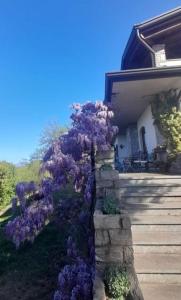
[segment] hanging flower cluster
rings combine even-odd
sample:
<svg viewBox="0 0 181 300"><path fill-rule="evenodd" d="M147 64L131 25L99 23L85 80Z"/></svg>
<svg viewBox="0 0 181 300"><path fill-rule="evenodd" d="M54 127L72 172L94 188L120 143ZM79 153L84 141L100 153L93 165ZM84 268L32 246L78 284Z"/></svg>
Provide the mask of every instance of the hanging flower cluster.
<svg viewBox="0 0 181 300"><path fill-rule="evenodd" d="M18 199L19 201L20 207L22 212L25 211L27 202L27 196L28 196L36 192L37 188L34 182L33 181L29 182L20 182L16 185L16 189L17 201L16 203L14 198L14 203L12 203L14 206L15 209L15 202L17 205Z"/></svg>
<svg viewBox="0 0 181 300"><path fill-rule="evenodd" d="M72 265L68 265L64 267L62 271L59 275L58 280L59 290L56 291L54 295L54 300L91 300L92 298L92 280L93 280L90 266L85 263L82 259L78 259L76 263Z"/></svg>
<svg viewBox="0 0 181 300"><path fill-rule="evenodd" d="M44 227L48 218L52 215L53 211L53 205L51 201L47 199L42 199L25 209L22 215L17 217L13 220L8 222L6 226L6 234L15 244L17 249L25 240L27 240L33 242L35 238Z"/></svg>
<svg viewBox="0 0 181 300"><path fill-rule="evenodd" d="M12 208L13 212L17 212L18 203L20 207L20 215L15 218L7 223L5 230L7 237L12 240L16 247L19 248L20 244L26 241L33 242L35 238L40 232L48 221L49 217L53 214L52 189L52 181L53 180L49 179L42 180L41 188L39 192L42 198L38 201L30 201L31 203L28 207L28 201L33 194L34 196L38 189L38 188L33 181L29 182L21 182L16 185L16 197L12 199Z"/></svg>
<svg viewBox="0 0 181 300"><path fill-rule="evenodd" d="M75 189L83 192L84 196L84 205L82 211L73 216L72 232L75 232L77 226L79 232L84 239L84 244L87 243L87 256L86 258L77 250L76 245L71 236L69 237L67 245L67 255L73 259L74 263L65 267L59 275L59 290L55 292L54 300L64 300L68 299L75 300L87 300L92 299L92 285L94 274L95 255L93 223L92 216L93 218L93 200L92 198L94 186L94 177L91 158L92 152L109 150L114 136L118 128L111 126L110 121L113 115L109 108L101 103L88 103L84 105L76 104L73 107L75 111L72 115L73 125L69 132L62 138L58 141L59 145L58 149L61 149L61 153L66 153L71 156L70 165L75 165L71 162L74 160L76 168L76 173L74 172L74 168L71 168L70 174L74 181ZM47 161L52 165L57 163L53 155L54 152L52 148ZM58 169L61 174L56 173L56 178L61 177L62 179L62 170ZM78 207L74 205L72 207L74 212L78 212ZM66 206L68 204L60 204Z"/></svg>

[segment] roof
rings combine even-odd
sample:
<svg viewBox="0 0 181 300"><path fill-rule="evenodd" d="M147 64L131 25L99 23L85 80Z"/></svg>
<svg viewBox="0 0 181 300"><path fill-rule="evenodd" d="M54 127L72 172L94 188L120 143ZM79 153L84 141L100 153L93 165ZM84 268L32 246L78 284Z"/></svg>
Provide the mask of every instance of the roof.
<svg viewBox="0 0 181 300"><path fill-rule="evenodd" d="M149 38L151 33L152 34L156 32L161 31L162 31L166 28L171 27L169 28L174 28L174 26L180 26L181 24L181 7L178 7L174 9L155 17L151 19L145 21L141 23L137 24L134 25L128 41L126 46L122 57L122 61L121 65L122 69L125 69L126 61L128 57L130 52L135 48L135 43L138 43L137 36L137 30L138 30L142 33L144 33L144 38Z"/></svg>
<svg viewBox="0 0 181 300"><path fill-rule="evenodd" d="M161 22L169 18L174 17L179 14L181 13L181 6L178 7L172 10L170 10L164 13L154 17L145 21L134 25L134 27L139 28L144 28L144 27L152 25L157 23L161 21Z"/></svg>
<svg viewBox="0 0 181 300"><path fill-rule="evenodd" d="M114 113L113 124L117 125L122 132L126 129L129 124L135 124L141 115L148 106L155 95L159 94L165 91L171 90L171 89L175 90L180 89L181 85L181 67L166 67L162 68L150 68L129 70L118 72L112 72L106 74L106 89L105 102L111 102L111 106Z"/></svg>
<svg viewBox="0 0 181 300"><path fill-rule="evenodd" d="M112 90L112 86L114 82L130 81L141 80L145 79L144 80L156 78L163 78L181 76L181 67L162 67L158 68L151 68L137 69L127 70L116 72L112 72L106 73L105 88L105 102L111 102Z"/></svg>

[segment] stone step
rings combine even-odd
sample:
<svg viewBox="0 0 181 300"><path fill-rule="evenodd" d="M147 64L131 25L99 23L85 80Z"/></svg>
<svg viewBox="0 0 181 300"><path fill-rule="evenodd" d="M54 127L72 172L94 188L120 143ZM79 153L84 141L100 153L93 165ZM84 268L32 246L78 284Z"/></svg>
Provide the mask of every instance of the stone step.
<svg viewBox="0 0 181 300"><path fill-rule="evenodd" d="M181 285L181 274L157 274L153 273L151 274L141 273L137 273L138 281L139 279L140 284L146 283L147 284L177 284ZM160 298L155 298L155 300L158 299Z"/></svg>
<svg viewBox="0 0 181 300"><path fill-rule="evenodd" d="M163 231L156 230L158 231L152 230L144 230L142 231L138 229L134 228L132 228L132 235L133 245L181 245L181 231L177 231L175 230L171 231L167 231L161 230Z"/></svg>
<svg viewBox="0 0 181 300"><path fill-rule="evenodd" d="M145 216L180 216L180 222L181 220L181 209L150 209L144 208L146 209L141 209L135 210L137 209L132 209L124 211L122 210L123 215L125 211L126 214L127 212L130 217Z"/></svg>
<svg viewBox="0 0 181 300"><path fill-rule="evenodd" d="M141 284L141 289L143 294L144 300L177 300L181 299L181 285L177 284L162 284L156 283L154 284L149 283L145 284Z"/></svg>
<svg viewBox="0 0 181 300"><path fill-rule="evenodd" d="M116 195L117 198L129 196L163 196L181 196L181 186L177 186L173 187L174 186L168 187L159 187L151 186L153 187L148 186L144 186L138 187L134 186L128 187L121 187L123 188L116 187L115 191Z"/></svg>
<svg viewBox="0 0 181 300"><path fill-rule="evenodd" d="M147 273L170 274L168 273L175 274L181 274L181 252L180 254L176 254L154 253L135 253L134 256L134 264L136 272L137 273Z"/></svg>
<svg viewBox="0 0 181 300"><path fill-rule="evenodd" d="M181 255L181 245L133 245L134 254L136 255L139 254L148 254L152 253L167 254L176 254Z"/></svg>
<svg viewBox="0 0 181 300"><path fill-rule="evenodd" d="M180 224L176 225L155 225L149 224L151 225L132 225L131 229L133 234L138 232L147 234L150 233L162 232L166 232L171 235L174 232L176 232L178 235L181 234L181 226Z"/></svg>
<svg viewBox="0 0 181 300"><path fill-rule="evenodd" d="M181 216L179 215L147 215L149 214L140 215L135 213L130 216L132 226L133 225L151 225L153 224L158 225L162 225L166 224L168 225L181 224Z"/></svg>
<svg viewBox="0 0 181 300"><path fill-rule="evenodd" d="M139 196L128 196L124 197L124 195L119 197L120 204L125 203L130 204L143 203L145 204L150 203L156 204L157 203L168 203L166 202L175 203L181 203L181 196L153 196L149 195L147 196L143 195Z"/></svg>
<svg viewBox="0 0 181 300"><path fill-rule="evenodd" d="M136 179L132 178L134 179L120 179L116 181L116 186L117 188L128 187L136 187L149 186L160 187L158 186L168 187L181 186L181 178L164 178L162 179L158 178L140 179Z"/></svg>
<svg viewBox="0 0 181 300"><path fill-rule="evenodd" d="M119 179L123 179L136 180L141 180L158 179L171 179L169 180L180 179L181 181L181 175L164 174L154 173L146 173L143 172L139 173L121 173L118 175Z"/></svg>
<svg viewBox="0 0 181 300"><path fill-rule="evenodd" d="M181 201L174 201L158 202L145 202L143 198L142 200L143 202L135 202L131 201L127 203L121 201L120 205L120 209L126 210L130 210L135 209L137 212L137 210L152 209L181 209ZM159 201L159 199L157 200Z"/></svg>

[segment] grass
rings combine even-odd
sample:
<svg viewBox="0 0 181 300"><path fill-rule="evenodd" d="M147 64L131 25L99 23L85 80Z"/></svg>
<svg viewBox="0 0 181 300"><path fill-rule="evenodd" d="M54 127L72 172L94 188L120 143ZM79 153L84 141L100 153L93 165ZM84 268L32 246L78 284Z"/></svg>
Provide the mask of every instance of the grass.
<svg viewBox="0 0 181 300"><path fill-rule="evenodd" d="M4 227L7 221L12 218L11 209L7 209L1 216L1 207L0 210L0 300L52 300L54 292L57 288L58 274L63 266L68 263L66 256L66 243L68 228L69 224L66 224L61 228L51 221L35 240L33 244L29 243L25 243L19 250L16 250L14 245L9 241L6 238L4 234ZM54 200L57 205L60 199L64 199L68 201L70 199L77 198L81 194L75 193L71 184L65 188L54 194Z"/></svg>
<svg viewBox="0 0 181 300"><path fill-rule="evenodd" d="M50 223L35 240L34 244L26 243L18 250L16 250L13 244L5 238L3 229L5 224L11 216L11 211L9 208L0 218L0 299L5 300L49 300L53 298L53 294L57 287L57 281L58 273L65 263L65 230L60 231L54 223Z"/></svg>
<svg viewBox="0 0 181 300"><path fill-rule="evenodd" d="M0 216L2 211L3 213L4 209L5 211L7 207L11 206L11 201L6 201L8 202L3 201L5 202L0 202Z"/></svg>

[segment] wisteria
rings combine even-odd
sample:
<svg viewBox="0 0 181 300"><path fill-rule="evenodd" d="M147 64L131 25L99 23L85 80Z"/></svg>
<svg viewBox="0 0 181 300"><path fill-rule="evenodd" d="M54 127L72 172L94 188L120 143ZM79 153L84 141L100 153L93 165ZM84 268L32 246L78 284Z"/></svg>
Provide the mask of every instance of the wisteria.
<svg viewBox="0 0 181 300"><path fill-rule="evenodd" d="M85 263L82 259L78 259L76 263L74 264L65 266L60 274L59 273L58 282L59 290L56 291L54 295L54 300L91 300L92 298L92 279L93 281L91 266Z"/></svg>
<svg viewBox="0 0 181 300"><path fill-rule="evenodd" d="M26 240L32 241L43 228L54 211L52 195L54 191L59 190L71 182L79 196L77 199L70 199L70 201L61 201L55 212L58 217L60 227L63 221L69 222L69 236L67 242L67 257L69 258L70 264L64 267L60 273L58 279L58 289L55 293L54 300L87 300L92 299L92 281L94 274L94 258L95 260L94 245L93 212L94 208L94 156L97 151L105 151L110 149L114 137L117 132L117 128L111 125L111 121L113 114L110 108L101 102L93 103L89 102L85 104L73 104L73 112L71 116L72 126L68 132L55 141L45 155L42 164L41 171L50 176L43 179L39 187L35 186L33 182L29 183L19 183L16 188L17 198L12 201L13 207L19 202L21 209L21 215L8 223L6 227L7 236L12 239L17 248ZM35 201L35 196L28 207L27 196L37 192L41 195L40 200ZM76 238L81 234L81 240L79 247L77 247Z"/></svg>
<svg viewBox="0 0 181 300"><path fill-rule="evenodd" d="M20 207L23 213L24 210L25 212L26 206L26 199L27 201L26 195L28 195L28 196L36 191L37 188L34 182L32 181L30 182L19 182L16 186L16 194L18 199L16 200L19 200ZM14 202L12 203L15 207L15 199Z"/></svg>
<svg viewBox="0 0 181 300"><path fill-rule="evenodd" d="M52 215L53 211L53 207L52 202L47 199L43 199L39 201L26 208L22 215L17 217L13 220L8 222L6 226L6 234L15 244L17 249L25 240L27 240L33 242L35 238L44 227L49 217Z"/></svg>

